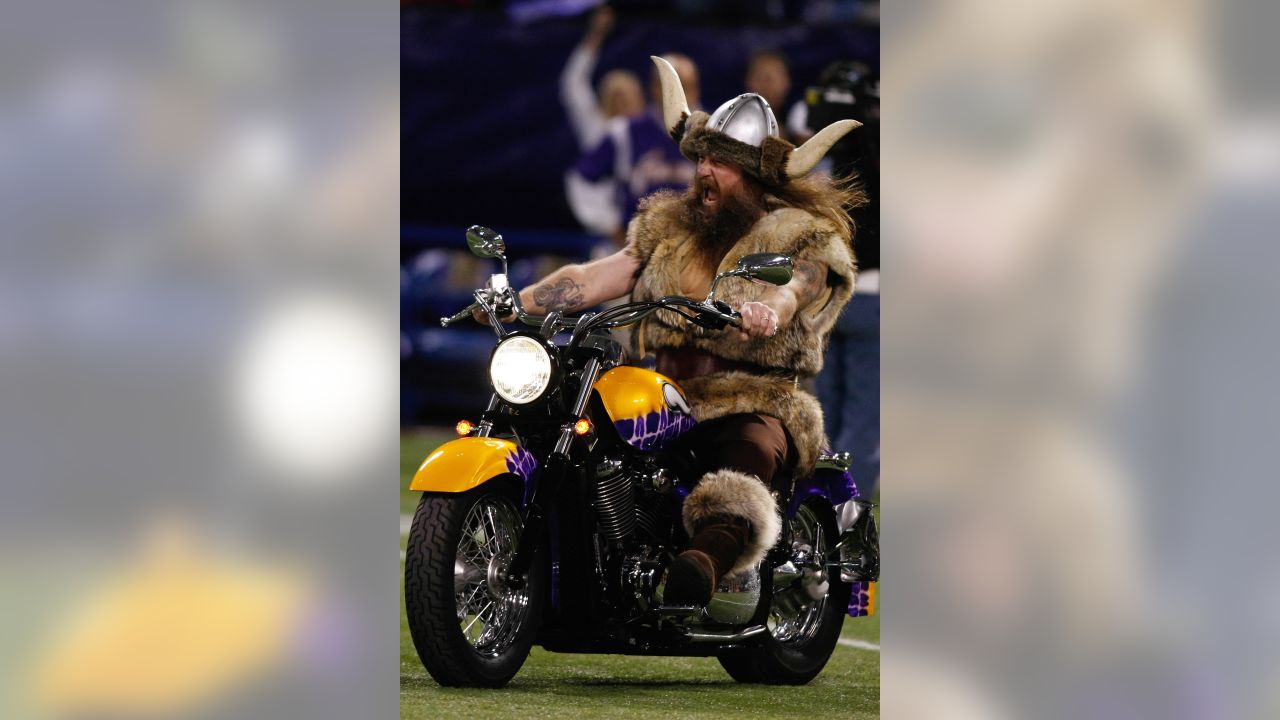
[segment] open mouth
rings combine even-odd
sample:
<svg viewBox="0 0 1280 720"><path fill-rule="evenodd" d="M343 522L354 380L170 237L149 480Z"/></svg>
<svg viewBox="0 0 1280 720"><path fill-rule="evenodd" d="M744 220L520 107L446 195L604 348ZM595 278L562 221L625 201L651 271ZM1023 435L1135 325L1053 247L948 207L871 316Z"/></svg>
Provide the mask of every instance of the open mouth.
<svg viewBox="0 0 1280 720"><path fill-rule="evenodd" d="M704 205L711 205L717 202L718 198L718 193L713 189L709 187L704 187L702 190L702 196L701 198Z"/></svg>

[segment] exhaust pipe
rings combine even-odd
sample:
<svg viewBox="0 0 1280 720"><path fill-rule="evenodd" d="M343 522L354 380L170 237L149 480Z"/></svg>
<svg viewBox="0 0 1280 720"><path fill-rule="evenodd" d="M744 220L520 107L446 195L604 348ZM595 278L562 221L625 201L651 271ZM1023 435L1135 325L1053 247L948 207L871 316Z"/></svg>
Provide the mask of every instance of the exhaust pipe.
<svg viewBox="0 0 1280 720"><path fill-rule="evenodd" d="M765 625L755 625L735 633L688 632L687 636L690 642L697 643L716 643L725 644L738 642L757 637L768 632Z"/></svg>

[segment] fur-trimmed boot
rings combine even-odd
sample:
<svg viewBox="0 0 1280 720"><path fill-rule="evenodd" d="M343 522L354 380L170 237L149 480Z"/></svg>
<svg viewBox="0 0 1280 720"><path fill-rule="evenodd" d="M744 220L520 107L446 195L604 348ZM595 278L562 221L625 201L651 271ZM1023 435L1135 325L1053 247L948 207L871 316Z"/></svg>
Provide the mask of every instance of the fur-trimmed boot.
<svg viewBox="0 0 1280 720"><path fill-rule="evenodd" d="M728 574L740 572L759 563L777 540L781 525L773 496L761 481L754 476L731 470L721 470L706 474L684 502L683 524L691 539L691 548L676 558L669 571L663 598L664 604L706 606L721 578Z"/></svg>

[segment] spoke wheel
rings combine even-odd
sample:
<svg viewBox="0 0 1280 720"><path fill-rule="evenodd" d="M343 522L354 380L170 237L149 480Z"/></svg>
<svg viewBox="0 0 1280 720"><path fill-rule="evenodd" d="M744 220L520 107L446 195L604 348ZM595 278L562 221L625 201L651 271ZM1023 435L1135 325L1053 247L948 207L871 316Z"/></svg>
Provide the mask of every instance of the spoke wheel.
<svg viewBox="0 0 1280 720"><path fill-rule="evenodd" d="M478 500L469 510L463 522L454 565L454 580L456 613L463 635L476 652L487 657L497 657L507 650L518 634L529 604L528 587L516 592L505 588L500 579L514 553L523 523L513 504L499 496L489 495Z"/></svg>
<svg viewBox="0 0 1280 720"><path fill-rule="evenodd" d="M443 686L501 687L511 680L525 660L536 632L545 585L545 566L537 555L527 583L518 591L507 586L502 577L513 556L523 527L513 488L501 482L492 481L467 494L424 494L415 514L406 551L405 578L406 610L413 642L426 669Z"/></svg>
<svg viewBox="0 0 1280 720"><path fill-rule="evenodd" d="M801 577L772 588L767 624L770 633L754 647L721 655L717 658L727 672L737 681L745 683L797 685L808 683L824 668L839 638L851 586L842 582L837 574L829 575L823 571L823 559L835 542L835 518L830 506L815 502L802 505L790 524L790 532L782 541L790 551L793 564L802 571Z"/></svg>

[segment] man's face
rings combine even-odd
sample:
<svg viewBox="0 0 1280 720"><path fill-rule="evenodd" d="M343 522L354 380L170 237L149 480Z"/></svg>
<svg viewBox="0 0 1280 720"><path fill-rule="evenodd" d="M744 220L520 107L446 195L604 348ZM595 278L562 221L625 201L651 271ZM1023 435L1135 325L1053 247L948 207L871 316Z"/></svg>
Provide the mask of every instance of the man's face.
<svg viewBox="0 0 1280 720"><path fill-rule="evenodd" d="M698 162L695 177L685 198L683 218L691 232L699 238L706 251L704 261L712 268L722 258L725 250L745 234L766 212L763 189L737 166L708 157L701 157Z"/></svg>
<svg viewBox="0 0 1280 720"><path fill-rule="evenodd" d="M698 162L695 178L696 188L700 194L701 206L708 214L715 215L723 206L726 201L744 192L742 170L735 165L723 162L708 156L702 156Z"/></svg>

